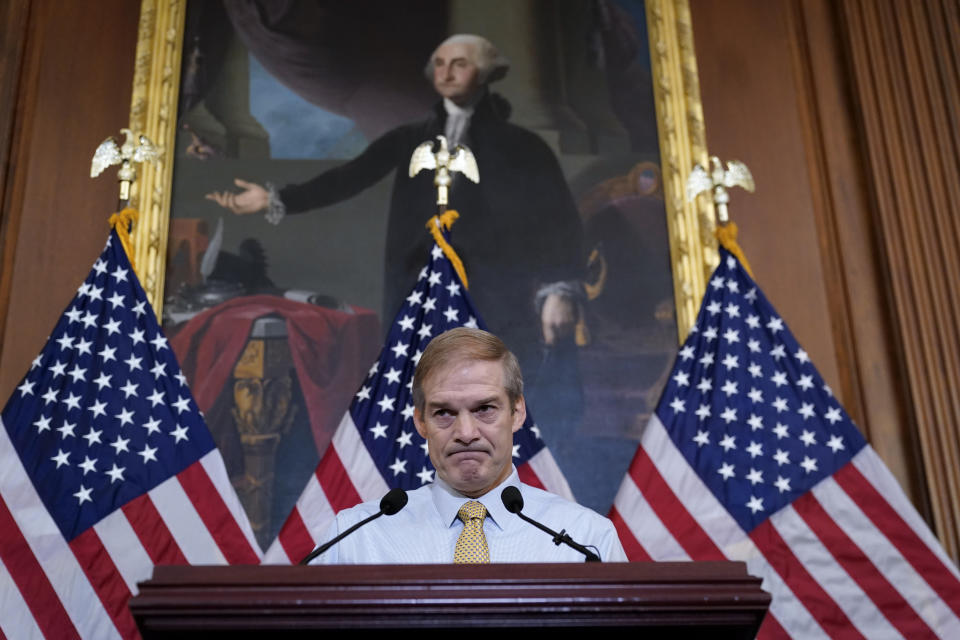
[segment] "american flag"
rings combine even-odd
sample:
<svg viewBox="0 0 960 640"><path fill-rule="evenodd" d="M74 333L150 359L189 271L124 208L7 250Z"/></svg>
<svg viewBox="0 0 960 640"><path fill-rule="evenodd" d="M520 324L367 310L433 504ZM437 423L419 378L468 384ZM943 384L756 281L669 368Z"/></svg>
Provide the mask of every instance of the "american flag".
<svg viewBox="0 0 960 640"><path fill-rule="evenodd" d="M330 444L274 543L266 552L264 562L281 564L298 562L324 540L320 539L337 512L366 500L379 499L391 488L415 489L434 480L434 470L427 453L427 444L413 426L412 382L414 370L423 350L433 337L449 329L462 326L485 328L459 276L442 248L434 243L429 259L391 327L384 347L352 401ZM568 484L545 445L528 407L526 422L514 437L513 460L523 481L572 499Z"/></svg>
<svg viewBox="0 0 960 640"><path fill-rule="evenodd" d="M960 637L960 582L957 570L876 453L866 442L775 310L734 257L722 248L720 264L711 279L695 326L680 351L670 378L610 512L630 560L743 560L774 598L759 637L821 638L826 637Z"/></svg>
<svg viewBox="0 0 960 640"><path fill-rule="evenodd" d="M105 248L1 414L0 447L0 636L11 638L131 638L139 636L127 604L138 582L150 577L154 564L259 563L261 555L251 528L227 476L224 464L119 240L113 230Z"/></svg>

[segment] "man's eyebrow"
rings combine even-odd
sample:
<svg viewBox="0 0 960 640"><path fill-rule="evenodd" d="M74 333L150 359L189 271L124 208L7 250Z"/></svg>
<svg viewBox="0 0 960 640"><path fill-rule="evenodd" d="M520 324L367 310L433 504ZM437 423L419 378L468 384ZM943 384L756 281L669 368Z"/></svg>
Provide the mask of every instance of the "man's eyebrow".
<svg viewBox="0 0 960 640"><path fill-rule="evenodd" d="M496 395L492 395L481 399L471 404L472 407L478 407L484 405L495 404L500 402L500 396ZM450 404L437 400L427 401L426 405L427 409L449 408Z"/></svg>

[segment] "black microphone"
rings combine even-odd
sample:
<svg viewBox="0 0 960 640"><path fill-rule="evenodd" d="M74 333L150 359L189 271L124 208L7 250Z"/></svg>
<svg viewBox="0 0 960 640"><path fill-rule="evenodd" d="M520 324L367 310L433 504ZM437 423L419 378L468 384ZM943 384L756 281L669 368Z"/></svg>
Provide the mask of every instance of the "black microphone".
<svg viewBox="0 0 960 640"><path fill-rule="evenodd" d="M521 493L517 487L511 485L506 487L501 494L502 502L507 510L552 536L554 544L558 546L563 543L583 554L587 562L593 561L598 562L602 560L596 553L572 540L570 536L563 530L558 533L521 513L524 503Z"/></svg>
<svg viewBox="0 0 960 640"><path fill-rule="evenodd" d="M514 486L507 486L501 493L502 502L507 510L512 513L519 514L524 506L524 503L522 495L518 488Z"/></svg>
<svg viewBox="0 0 960 640"><path fill-rule="evenodd" d="M396 488L389 491L382 499L380 503L380 509L383 515L394 515L407 505L408 499L407 493L402 488Z"/></svg>
<svg viewBox="0 0 960 640"><path fill-rule="evenodd" d="M380 503L380 511L357 523L345 531L316 549L309 554L300 561L299 565L305 565L324 552L357 529L382 515L393 515L400 511L407 503L408 499L407 493L402 488L396 488L389 491L382 499Z"/></svg>

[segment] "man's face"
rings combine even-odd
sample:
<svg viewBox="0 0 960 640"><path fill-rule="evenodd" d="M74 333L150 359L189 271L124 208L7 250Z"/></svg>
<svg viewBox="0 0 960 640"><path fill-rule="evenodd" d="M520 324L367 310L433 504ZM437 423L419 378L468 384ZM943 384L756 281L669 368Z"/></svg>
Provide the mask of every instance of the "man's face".
<svg viewBox="0 0 960 640"><path fill-rule="evenodd" d="M479 71L474 61L474 53L472 45L465 43L447 43L438 48L434 55L433 62L434 67L433 76L434 87L441 96L449 99L459 105L465 105L471 101L480 87L479 76Z"/></svg>
<svg viewBox="0 0 960 640"><path fill-rule="evenodd" d="M525 421L525 405L522 397L511 407L503 382L503 365L497 361L467 360L450 364L435 371L424 383L425 408L414 412L416 430L428 441L430 458L439 476L460 493L470 497L479 497L507 478L511 471L513 435Z"/></svg>

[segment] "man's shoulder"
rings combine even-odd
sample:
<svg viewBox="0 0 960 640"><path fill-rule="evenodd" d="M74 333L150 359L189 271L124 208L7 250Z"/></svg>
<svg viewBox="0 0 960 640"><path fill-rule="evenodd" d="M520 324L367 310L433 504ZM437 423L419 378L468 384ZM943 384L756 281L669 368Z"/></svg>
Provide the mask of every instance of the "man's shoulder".
<svg viewBox="0 0 960 640"><path fill-rule="evenodd" d="M435 117L431 117L398 125L378 135L367 147L365 152L389 153L390 151L401 154L405 154L424 141L432 140L438 129Z"/></svg>
<svg viewBox="0 0 960 640"><path fill-rule="evenodd" d="M337 519L341 522L341 527L348 527L355 523L380 511L381 497L363 502L337 512ZM410 512L415 510L426 502L431 500L429 484L407 492L407 503L401 511L394 516Z"/></svg>
<svg viewBox="0 0 960 640"><path fill-rule="evenodd" d="M565 530L575 541L593 548L604 561L626 561L627 557L620 542L613 521L589 508L557 495L526 485L522 485L522 490L525 500L524 514L556 530Z"/></svg>
<svg viewBox="0 0 960 640"><path fill-rule="evenodd" d="M407 122L398 126L391 130L391 133L407 138L416 138L425 136L422 141L428 139L432 139L435 135L443 133L443 119L439 112L438 108L434 108L421 118Z"/></svg>
<svg viewBox="0 0 960 640"><path fill-rule="evenodd" d="M556 494L525 484L520 483L525 502L524 512L533 517L535 512L568 518L581 519L588 521L609 522L607 518L593 510Z"/></svg>
<svg viewBox="0 0 960 640"><path fill-rule="evenodd" d="M537 133L518 124L510 122L506 122L501 125L507 130L509 136L520 142L529 148L548 153L554 154L545 140Z"/></svg>
<svg viewBox="0 0 960 640"><path fill-rule="evenodd" d="M509 157L509 166L527 166L541 168L548 165L558 165L555 153L543 138L533 131L511 122L501 121L485 127L475 133L484 137L484 143L476 145L479 150L478 155L492 152Z"/></svg>

